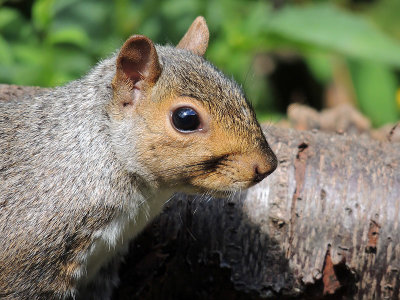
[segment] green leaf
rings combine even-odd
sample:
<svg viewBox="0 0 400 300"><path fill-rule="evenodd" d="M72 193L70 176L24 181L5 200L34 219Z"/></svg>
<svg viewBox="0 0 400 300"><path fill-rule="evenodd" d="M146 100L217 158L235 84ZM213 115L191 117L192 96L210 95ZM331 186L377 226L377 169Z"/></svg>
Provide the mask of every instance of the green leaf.
<svg viewBox="0 0 400 300"><path fill-rule="evenodd" d="M362 16L346 12L330 4L324 3L304 6L288 6L277 13L271 15L265 21L265 30L269 33L275 33L296 41L330 49L349 56L360 59L369 59L396 66L400 66L400 42L387 36L366 19Z"/></svg>
<svg viewBox="0 0 400 300"><path fill-rule="evenodd" d="M16 10L5 7L2 7L0 11L0 30L4 27L11 23L19 18L19 16Z"/></svg>
<svg viewBox="0 0 400 300"><path fill-rule="evenodd" d="M333 57L325 52L319 51L314 51L310 50L304 54L308 66L312 72L315 77L320 81L326 83L330 82L332 80L333 70L332 71L333 66L332 61Z"/></svg>
<svg viewBox="0 0 400 300"><path fill-rule="evenodd" d="M396 106L396 101L397 81L393 72L386 66L381 64L363 61L365 62L356 62L350 63L350 69L354 84L358 99L358 103L362 112L368 116L372 122L374 126L381 126L385 124L398 121L400 117L399 111Z"/></svg>
<svg viewBox="0 0 400 300"><path fill-rule="evenodd" d="M54 3L53 10L54 8L54 13L56 16L59 12L62 13L62 12L70 7L75 6L79 4L80 0L64 0L60 1L55 1Z"/></svg>
<svg viewBox="0 0 400 300"><path fill-rule="evenodd" d="M13 59L12 51L10 45L5 41L1 35L0 36L0 65L3 66L6 64L8 65L8 64L12 63Z"/></svg>
<svg viewBox="0 0 400 300"><path fill-rule="evenodd" d="M14 45L13 50L16 62L18 62L18 64L25 65L34 65L38 66L43 65L49 58L49 49L44 49L35 44L26 44L22 42Z"/></svg>
<svg viewBox="0 0 400 300"><path fill-rule="evenodd" d="M54 14L53 10L54 0L37 0L34 4L32 8L32 14L33 22L35 26L38 30L44 31L48 30L49 27L53 18L53 14Z"/></svg>
<svg viewBox="0 0 400 300"><path fill-rule="evenodd" d="M81 28L75 27L70 27L66 28L63 28L56 31L49 32L47 39L47 43L51 45L62 44L69 44L77 46L83 48L87 47L89 44L90 40L85 31L84 32Z"/></svg>

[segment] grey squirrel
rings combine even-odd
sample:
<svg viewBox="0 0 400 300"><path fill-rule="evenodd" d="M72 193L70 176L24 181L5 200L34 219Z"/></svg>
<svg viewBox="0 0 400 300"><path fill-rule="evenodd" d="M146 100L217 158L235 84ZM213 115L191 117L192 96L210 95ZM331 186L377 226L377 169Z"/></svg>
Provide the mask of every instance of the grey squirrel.
<svg viewBox="0 0 400 300"><path fill-rule="evenodd" d="M259 182L276 169L277 161L265 138L252 109L239 86L202 57L208 45L209 33L204 17L197 17L176 47L154 45L149 38L139 35L129 37L117 54L99 63L83 78L34 97L0 104L0 299L110 299L113 287L118 284L118 264L129 243L161 210L164 203L177 191L221 195L247 188Z"/></svg>

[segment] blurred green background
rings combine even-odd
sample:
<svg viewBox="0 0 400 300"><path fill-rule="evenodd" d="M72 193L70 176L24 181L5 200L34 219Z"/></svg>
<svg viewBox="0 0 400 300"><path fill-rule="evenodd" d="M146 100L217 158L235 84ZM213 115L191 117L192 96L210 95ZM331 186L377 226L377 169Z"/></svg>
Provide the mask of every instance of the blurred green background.
<svg viewBox="0 0 400 300"><path fill-rule="evenodd" d="M284 115L289 104L295 102L305 103L319 109L349 101L370 118L375 127L400 120L400 0L293 1L209 0L117 0L113 1L99 0L0 0L0 82L24 85L55 86L80 77L87 72L99 59L104 58L121 46L126 38L135 33L145 34L159 44L176 44L197 15L204 15L209 25L211 38L206 57L230 76L234 77L244 88L249 98L253 103L261 120L279 118Z"/></svg>

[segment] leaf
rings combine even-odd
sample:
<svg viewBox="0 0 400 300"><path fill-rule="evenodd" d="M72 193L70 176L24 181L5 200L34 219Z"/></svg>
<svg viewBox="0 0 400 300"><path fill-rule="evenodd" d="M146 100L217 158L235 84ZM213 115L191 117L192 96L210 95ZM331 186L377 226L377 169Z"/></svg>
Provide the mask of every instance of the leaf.
<svg viewBox="0 0 400 300"><path fill-rule="evenodd" d="M32 8L32 14L33 22L35 26L38 30L46 31L50 25L51 22L53 17L53 10L54 0L37 0L34 4Z"/></svg>
<svg viewBox="0 0 400 300"><path fill-rule="evenodd" d="M0 65L4 66L6 64L8 65L12 63L13 61L13 57L10 45L5 41L1 35L0 36Z"/></svg>
<svg viewBox="0 0 400 300"><path fill-rule="evenodd" d="M361 16L343 11L331 4L324 3L305 6L289 6L274 14L269 15L268 19L264 20L264 25L267 32L281 35L292 40L330 49L349 56L360 59L369 59L394 66L400 66L400 42L387 36L374 26L368 20Z"/></svg>
<svg viewBox="0 0 400 300"><path fill-rule="evenodd" d="M19 18L19 16L16 10L4 7L0 9L0 29L1 29Z"/></svg>
<svg viewBox="0 0 400 300"><path fill-rule="evenodd" d="M70 27L66 28L63 28L56 31L49 32L47 39L47 43L51 45L62 44L69 44L77 46L83 48L87 47L89 44L90 40L85 31L84 32L81 28L75 27Z"/></svg>
<svg viewBox="0 0 400 300"><path fill-rule="evenodd" d="M22 65L34 65L39 66L44 64L49 58L49 49L44 48L40 47L36 44L29 44L21 42L14 45L13 49L13 53L15 58L15 61Z"/></svg>
<svg viewBox="0 0 400 300"><path fill-rule="evenodd" d="M320 82L327 83L331 81L333 72L332 55L327 54L326 52L318 51L314 51L310 50L304 54L308 66L313 74Z"/></svg>
<svg viewBox="0 0 400 300"><path fill-rule="evenodd" d="M397 84L395 75L387 66L377 63L365 62L354 62L349 65L358 99L358 103L362 112L368 115L374 126L381 126L385 124L398 121L400 116L399 111L396 106L396 98Z"/></svg>
<svg viewBox="0 0 400 300"><path fill-rule="evenodd" d="M61 1L55 1L54 4L53 8L54 10L54 14L56 15L63 12L63 10L65 10L71 7L79 4L80 0L63 0Z"/></svg>

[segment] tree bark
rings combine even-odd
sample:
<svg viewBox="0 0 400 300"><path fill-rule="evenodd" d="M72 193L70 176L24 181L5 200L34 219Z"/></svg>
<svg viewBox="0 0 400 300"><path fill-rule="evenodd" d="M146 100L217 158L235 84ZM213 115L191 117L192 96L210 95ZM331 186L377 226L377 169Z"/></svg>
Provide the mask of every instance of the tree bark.
<svg viewBox="0 0 400 300"><path fill-rule="evenodd" d="M120 269L121 284L114 294L115 299L258 299L264 298L295 299L400 299L400 143L380 142L361 136L341 134L329 134L316 131L298 131L270 126L265 128L267 140L279 159L279 168L265 180L251 189L226 199L216 199L204 196L189 196L180 194L166 204L163 213L150 224L130 245L130 251ZM0 86L0 101L37 93L40 89Z"/></svg>

